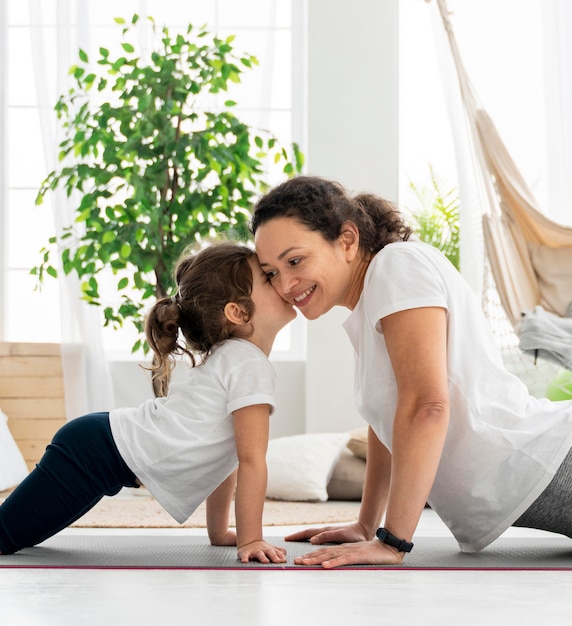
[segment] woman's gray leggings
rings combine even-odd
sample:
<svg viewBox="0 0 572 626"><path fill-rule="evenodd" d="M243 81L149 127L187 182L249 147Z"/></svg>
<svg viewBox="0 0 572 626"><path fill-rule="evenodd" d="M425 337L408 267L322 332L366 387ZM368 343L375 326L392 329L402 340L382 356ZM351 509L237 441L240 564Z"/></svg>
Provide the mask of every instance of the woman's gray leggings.
<svg viewBox="0 0 572 626"><path fill-rule="evenodd" d="M567 455L549 485L525 512L513 525L515 526L539 529L561 534L572 537L572 449Z"/></svg>

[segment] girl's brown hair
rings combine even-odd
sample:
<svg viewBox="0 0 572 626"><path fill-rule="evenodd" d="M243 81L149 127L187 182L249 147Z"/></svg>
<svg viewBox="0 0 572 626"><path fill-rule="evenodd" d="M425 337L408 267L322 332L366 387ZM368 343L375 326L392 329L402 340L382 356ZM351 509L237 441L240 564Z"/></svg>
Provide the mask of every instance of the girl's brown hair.
<svg viewBox="0 0 572 626"><path fill-rule="evenodd" d="M375 254L389 243L408 239L412 231L405 223L396 207L388 201L372 194L359 194L351 197L339 183L313 176L299 176L288 180L273 189L259 200L255 208L250 227L254 234L260 225L277 217L293 217L312 230L320 232L327 241L335 241L342 232L344 223L348 221L355 223L360 233L360 248L368 254Z"/></svg>
<svg viewBox="0 0 572 626"><path fill-rule="evenodd" d="M252 270L249 261L256 256L251 248L231 242L224 242L211 245L195 253L184 253L177 263L174 273L177 291L175 296L158 300L146 315L145 329L147 341L156 356L151 367L154 381L158 383L163 396L166 392L170 376L178 355L188 355L193 366L205 362L213 346L232 336L233 326L224 315L225 304L232 302L239 304L245 315L245 322L251 317L254 307L251 297L253 282Z"/></svg>

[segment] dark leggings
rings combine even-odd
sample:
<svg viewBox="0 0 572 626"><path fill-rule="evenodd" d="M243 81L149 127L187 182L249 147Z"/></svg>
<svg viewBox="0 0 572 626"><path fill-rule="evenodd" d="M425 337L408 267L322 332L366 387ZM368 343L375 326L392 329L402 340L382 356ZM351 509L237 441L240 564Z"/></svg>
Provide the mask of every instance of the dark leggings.
<svg viewBox="0 0 572 626"><path fill-rule="evenodd" d="M544 530L565 535L572 538L572 450L570 450L549 485L517 521L512 525Z"/></svg>
<svg viewBox="0 0 572 626"><path fill-rule="evenodd" d="M11 554L25 547L36 545L70 525L94 506L105 495L111 496L116 494L124 487L138 487L137 479L120 456L111 433L108 413L94 413L70 421L57 432L37 466L13 492L0 507L0 554Z"/></svg>

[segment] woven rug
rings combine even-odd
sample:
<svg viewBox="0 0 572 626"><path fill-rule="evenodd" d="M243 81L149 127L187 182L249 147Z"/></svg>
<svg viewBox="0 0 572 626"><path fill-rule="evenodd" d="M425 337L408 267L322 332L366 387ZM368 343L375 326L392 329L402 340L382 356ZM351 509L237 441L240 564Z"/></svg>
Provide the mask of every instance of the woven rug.
<svg viewBox="0 0 572 626"><path fill-rule="evenodd" d="M203 503L184 524L179 524L149 495L120 495L113 497L105 497L90 511L75 523L73 527L91 528L206 528L206 508ZM357 517L359 509L359 502L328 501L323 503L287 502L267 500L265 504L263 522L264 526L282 526L316 524L325 524L354 521ZM0 492L0 502L9 494ZM234 511L231 515L231 525L235 524Z"/></svg>
<svg viewBox="0 0 572 626"><path fill-rule="evenodd" d="M294 565L294 558L314 549L307 542L285 542L281 537L268 537L267 540L275 545L283 545L287 550L288 563L263 565L257 562L242 564L237 560L235 547L211 547L206 538L194 536L79 534L67 533L53 537L36 547L25 549L15 555L0 556L0 568L137 569L267 569L277 570L295 569L301 572L311 568ZM537 539L501 538L478 554L464 554L459 552L456 542L451 537L421 537L416 540L414 549L399 566L360 566L342 569L443 570L572 570L572 544L569 539L560 537Z"/></svg>

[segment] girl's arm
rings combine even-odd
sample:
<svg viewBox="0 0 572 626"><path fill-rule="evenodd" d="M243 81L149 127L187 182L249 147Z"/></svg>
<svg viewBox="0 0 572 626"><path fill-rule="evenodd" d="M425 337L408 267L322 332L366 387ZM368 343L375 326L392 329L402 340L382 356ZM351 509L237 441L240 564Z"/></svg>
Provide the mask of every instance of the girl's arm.
<svg viewBox="0 0 572 626"><path fill-rule="evenodd" d="M396 537L410 542L417 525L435 478L448 428L449 416L447 357L446 311L437 306L400 311L381 320L382 326L398 389L397 406L394 419L390 480L385 519L385 527ZM295 560L298 564L310 565L321 564L327 568L352 564L382 564L401 563L404 554L374 539L369 541L321 549ZM364 520L369 524L375 519L376 511L372 507Z"/></svg>
<svg viewBox="0 0 572 626"><path fill-rule="evenodd" d="M237 525L237 536L238 556L242 561L257 560L264 563L285 561L285 550L264 542L262 534L262 519L267 483L266 455L269 435L269 406L260 404L243 408L233 412L236 445L239 464L237 474L237 485L235 503L235 510Z"/></svg>
<svg viewBox="0 0 572 626"><path fill-rule="evenodd" d="M236 532L229 530L229 518L232 501L236 487L237 476L235 471L224 481L219 486L206 500L206 518L209 540L212 545L227 546L236 545Z"/></svg>

